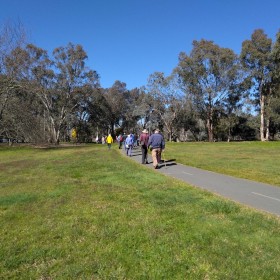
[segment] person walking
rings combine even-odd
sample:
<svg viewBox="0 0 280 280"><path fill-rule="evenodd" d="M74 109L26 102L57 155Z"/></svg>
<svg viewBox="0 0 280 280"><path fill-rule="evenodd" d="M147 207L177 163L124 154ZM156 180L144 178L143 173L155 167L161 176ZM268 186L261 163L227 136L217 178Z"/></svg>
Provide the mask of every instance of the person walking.
<svg viewBox="0 0 280 280"><path fill-rule="evenodd" d="M147 159L148 151L148 147L149 135L147 129L144 129L141 134L140 137L139 141L140 141L141 150L142 154L142 164L148 164L148 157Z"/></svg>
<svg viewBox="0 0 280 280"><path fill-rule="evenodd" d="M123 137L121 133L117 138L118 143L119 145L119 149L123 148L122 147L123 139Z"/></svg>
<svg viewBox="0 0 280 280"><path fill-rule="evenodd" d="M111 149L111 146L113 142L113 138L110 133L109 134L106 139L107 145L108 145L108 149Z"/></svg>
<svg viewBox="0 0 280 280"><path fill-rule="evenodd" d="M126 137L125 142L125 147L127 156L131 156L130 157L132 156L132 151L134 140L133 136L134 135L130 134Z"/></svg>
<svg viewBox="0 0 280 280"><path fill-rule="evenodd" d="M153 166L156 170L159 166L158 164L159 164L161 160L161 154L162 152L165 148L165 142L163 137L162 134L158 133L161 131L158 129L156 129L153 134L149 137L148 144L148 149L150 146L152 150L152 154Z"/></svg>

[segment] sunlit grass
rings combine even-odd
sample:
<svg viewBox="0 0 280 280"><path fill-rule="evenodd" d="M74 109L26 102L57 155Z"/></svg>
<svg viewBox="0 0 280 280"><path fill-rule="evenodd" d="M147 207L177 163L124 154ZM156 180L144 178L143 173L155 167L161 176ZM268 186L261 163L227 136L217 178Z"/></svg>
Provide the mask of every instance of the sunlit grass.
<svg viewBox="0 0 280 280"><path fill-rule="evenodd" d="M193 142L189 143L168 143L165 152L167 159L176 159L176 162L208 170L248 179L280 186L280 142L232 142L228 143L224 142L212 143L204 143Z"/></svg>
<svg viewBox="0 0 280 280"><path fill-rule="evenodd" d="M278 279L280 272L280 256L279 252L280 232L279 220L273 216L259 213L167 177L134 162L119 153L115 146L110 152L104 145L92 145L69 148L45 149L19 148L0 148L0 279Z"/></svg>

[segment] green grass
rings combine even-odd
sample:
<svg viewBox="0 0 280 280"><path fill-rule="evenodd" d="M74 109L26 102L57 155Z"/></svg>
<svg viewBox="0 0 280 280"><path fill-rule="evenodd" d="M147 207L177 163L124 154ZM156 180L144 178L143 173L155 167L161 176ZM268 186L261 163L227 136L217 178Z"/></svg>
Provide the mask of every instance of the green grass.
<svg viewBox="0 0 280 280"><path fill-rule="evenodd" d="M189 143L168 143L165 152L166 159L176 159L176 162L212 171L261 182L271 184L276 186L280 186L280 142L232 142L204 143L193 142Z"/></svg>
<svg viewBox="0 0 280 280"><path fill-rule="evenodd" d="M271 215L256 212L165 176L134 162L119 153L115 146L110 152L104 145L91 145L70 148L44 149L20 148L0 148L0 279L255 279L279 279L280 271L280 220ZM171 146L166 149L171 151Z"/></svg>

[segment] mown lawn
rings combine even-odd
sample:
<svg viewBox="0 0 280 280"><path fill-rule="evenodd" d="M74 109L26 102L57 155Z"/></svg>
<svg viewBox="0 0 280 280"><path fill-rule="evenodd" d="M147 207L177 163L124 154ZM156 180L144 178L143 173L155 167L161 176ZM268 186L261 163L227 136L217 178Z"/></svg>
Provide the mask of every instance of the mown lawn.
<svg viewBox="0 0 280 280"><path fill-rule="evenodd" d="M103 144L73 147L48 149L16 148L0 148L0 279L255 279L279 279L280 271L280 221L274 216L257 212L162 175L156 171L140 165L121 155L115 146L110 152ZM171 152L172 145L165 150Z"/></svg>
<svg viewBox="0 0 280 280"><path fill-rule="evenodd" d="M165 155L167 159L176 159L176 162L212 171L261 182L271 184L276 186L280 186L280 141L276 142L259 142L222 142L212 143L204 142L176 143L167 143L167 147L165 151Z"/></svg>

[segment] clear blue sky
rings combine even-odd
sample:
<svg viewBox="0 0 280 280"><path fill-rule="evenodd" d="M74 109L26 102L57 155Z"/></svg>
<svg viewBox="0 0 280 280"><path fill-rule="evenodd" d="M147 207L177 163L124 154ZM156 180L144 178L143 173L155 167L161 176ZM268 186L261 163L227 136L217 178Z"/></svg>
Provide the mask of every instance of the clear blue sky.
<svg viewBox="0 0 280 280"><path fill-rule="evenodd" d="M148 76L156 71L164 72L168 76L178 63L178 54L183 51L189 54L192 48L192 40L210 39L220 46L233 49L236 53L240 53L242 42L250 37L255 29L262 28L269 37L275 41L276 34L280 28L280 0L274 0L136 0L6 0L0 0L0 26L8 20L19 21L24 25L29 35L29 41L39 47L48 50L50 54L55 47L66 46L69 42L82 45L89 56L88 65L91 69L96 70L101 77L100 81L102 87L111 87L115 81L119 80L126 83L128 89L146 85Z"/></svg>

